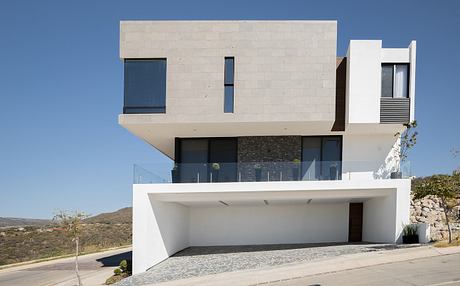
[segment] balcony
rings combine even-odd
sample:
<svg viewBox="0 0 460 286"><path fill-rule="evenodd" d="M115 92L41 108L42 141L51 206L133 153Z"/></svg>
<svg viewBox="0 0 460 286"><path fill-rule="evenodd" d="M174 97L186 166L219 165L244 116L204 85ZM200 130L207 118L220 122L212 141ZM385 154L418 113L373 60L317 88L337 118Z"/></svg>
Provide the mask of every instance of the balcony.
<svg viewBox="0 0 460 286"><path fill-rule="evenodd" d="M373 161L306 161L302 162L250 162L228 163L188 163L176 164L172 162L163 164L134 164L134 184L197 183L249 182L297 181L325 181L350 180L390 179L390 174L396 170L396 163L384 163ZM401 164L402 178L411 178L410 162L405 162Z"/></svg>

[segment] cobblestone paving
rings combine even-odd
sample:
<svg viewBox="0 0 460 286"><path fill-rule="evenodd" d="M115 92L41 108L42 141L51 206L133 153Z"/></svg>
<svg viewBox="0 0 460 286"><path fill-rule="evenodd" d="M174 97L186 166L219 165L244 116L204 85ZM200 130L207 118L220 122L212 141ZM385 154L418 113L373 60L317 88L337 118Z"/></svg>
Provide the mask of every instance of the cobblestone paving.
<svg viewBox="0 0 460 286"><path fill-rule="evenodd" d="M141 285L213 274L241 270L252 269L298 262L302 262L348 254L383 250L396 248L401 246L382 244L348 244L344 245L336 244L295 244L293 245L270 245L248 246L225 246L203 247L191 247L177 253L173 256L153 267L144 273L138 274L123 280L115 285L121 286L132 285Z"/></svg>

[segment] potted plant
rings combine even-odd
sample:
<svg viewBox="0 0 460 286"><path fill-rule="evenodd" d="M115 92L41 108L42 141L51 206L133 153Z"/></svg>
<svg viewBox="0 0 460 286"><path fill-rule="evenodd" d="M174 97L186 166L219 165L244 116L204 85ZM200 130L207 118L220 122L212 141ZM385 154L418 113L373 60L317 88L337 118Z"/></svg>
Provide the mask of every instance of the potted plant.
<svg viewBox="0 0 460 286"><path fill-rule="evenodd" d="M300 170L300 165L301 161L299 159L295 158L292 162L293 162L292 173L292 177L294 181L298 181L299 180Z"/></svg>
<svg viewBox="0 0 460 286"><path fill-rule="evenodd" d="M211 168L212 166L212 181L214 182L218 182L219 180L219 176L220 164L218 163L212 163Z"/></svg>
<svg viewBox="0 0 460 286"><path fill-rule="evenodd" d="M413 121L404 125L406 129L402 132L397 132L394 137L399 137L399 141L397 145L395 145L395 149L393 153L393 156L396 162L396 171L391 173L390 176L393 179L402 179L401 164L406 161L408 154L409 150L415 146L418 133L414 130L417 126L417 121Z"/></svg>
<svg viewBox="0 0 460 286"><path fill-rule="evenodd" d="M261 181L262 168L260 164L255 164L254 167L255 173L255 177L256 181Z"/></svg>
<svg viewBox="0 0 460 286"><path fill-rule="evenodd" d="M179 174L178 165L179 164L175 163L171 171L172 184L173 183L179 182Z"/></svg>
<svg viewBox="0 0 460 286"><path fill-rule="evenodd" d="M329 169L330 169L330 178L328 179L333 180L337 180L338 176L338 163L336 162L332 162Z"/></svg>
<svg viewBox="0 0 460 286"><path fill-rule="evenodd" d="M403 244L410 244L419 243L419 239L417 231L418 229L417 225L411 224L413 225L405 225L403 229L403 235L402 240L403 238Z"/></svg>

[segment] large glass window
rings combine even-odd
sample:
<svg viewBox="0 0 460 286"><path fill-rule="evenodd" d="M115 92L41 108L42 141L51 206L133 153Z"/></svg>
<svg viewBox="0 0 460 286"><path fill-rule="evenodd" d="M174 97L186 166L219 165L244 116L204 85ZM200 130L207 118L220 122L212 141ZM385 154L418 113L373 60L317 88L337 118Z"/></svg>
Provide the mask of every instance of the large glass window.
<svg viewBox="0 0 460 286"><path fill-rule="evenodd" d="M166 59L126 59L124 63L124 106L123 113L127 114L132 113L166 113Z"/></svg>
<svg viewBox="0 0 460 286"><path fill-rule="evenodd" d="M224 66L225 64L224 71L224 112L227 113L233 113L234 111L234 58L232 57L227 57L226 56Z"/></svg>
<svg viewBox="0 0 460 286"><path fill-rule="evenodd" d="M205 139L189 139L185 140L180 140L180 162L182 163L179 168L180 176L180 182L206 182L208 178L207 164L208 158L208 141Z"/></svg>
<svg viewBox="0 0 460 286"><path fill-rule="evenodd" d="M178 152L176 159L180 173L180 182L233 182L236 180L237 170L236 166L237 156L237 138L186 138L176 140L179 145Z"/></svg>
<svg viewBox="0 0 460 286"><path fill-rule="evenodd" d="M334 180L341 179L341 174L342 138L339 136L316 136L312 137L302 137L302 180Z"/></svg>
<svg viewBox="0 0 460 286"><path fill-rule="evenodd" d="M381 96L383 97L404 98L408 98L408 89L409 73L408 75L409 68L409 64L382 64L382 91Z"/></svg>

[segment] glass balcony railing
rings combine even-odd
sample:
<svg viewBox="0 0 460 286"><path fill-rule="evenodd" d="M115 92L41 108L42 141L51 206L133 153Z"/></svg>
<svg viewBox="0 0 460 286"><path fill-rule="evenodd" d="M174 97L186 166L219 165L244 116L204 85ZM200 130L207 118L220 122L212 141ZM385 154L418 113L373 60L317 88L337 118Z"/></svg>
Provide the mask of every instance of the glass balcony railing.
<svg viewBox="0 0 460 286"><path fill-rule="evenodd" d="M134 184L180 183L209 183L232 182L259 182L282 181L315 181L365 179L409 178L411 175L410 162L402 162L399 175L394 173L397 168L395 164L367 161L309 161L307 162L251 162L229 163L185 163L177 164L173 163L155 164L134 164Z"/></svg>

